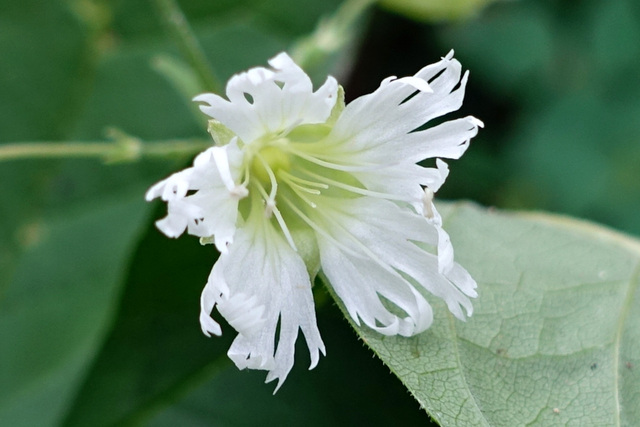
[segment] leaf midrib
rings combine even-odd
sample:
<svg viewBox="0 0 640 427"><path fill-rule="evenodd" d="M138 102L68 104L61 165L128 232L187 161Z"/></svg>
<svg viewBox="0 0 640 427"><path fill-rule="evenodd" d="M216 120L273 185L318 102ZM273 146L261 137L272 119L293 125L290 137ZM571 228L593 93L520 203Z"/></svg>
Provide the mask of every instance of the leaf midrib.
<svg viewBox="0 0 640 427"><path fill-rule="evenodd" d="M624 304L622 308L617 327L615 340L613 349L614 351L613 357L615 396L615 423L616 427L621 426L620 395L620 388L619 384L620 376L619 372L621 337L622 337L626 320L631 309L632 302L634 298L637 285L640 281L640 262L638 262L630 279L628 288L624 300Z"/></svg>
<svg viewBox="0 0 640 427"><path fill-rule="evenodd" d="M591 232L603 239L623 247L635 253L640 257L640 246L633 240L615 231L602 226L585 221L575 220L561 215L553 215L536 212L519 214L523 217L528 216L529 218L574 230L578 230ZM640 281L640 262L638 262L629 280L629 285L623 300L623 304L617 327L613 348L614 385L615 419L615 427L621 427L621 421L619 376L620 353L621 339L637 288ZM461 361L454 318L449 314L450 329L453 333L456 358L467 393L473 401L475 407L485 425L490 427L491 425L482 412L469 387ZM465 203L457 203L443 218L443 225L458 212Z"/></svg>
<svg viewBox="0 0 640 427"><path fill-rule="evenodd" d="M456 357L456 363L460 372L462 381L469 397L473 403L475 409L484 423L484 425L490 427L491 425L482 412L478 403L469 386L464 369L461 361L459 348L457 330L455 324L455 318L448 312L449 327L451 334ZM457 203L444 215L442 215L443 228L449 219L455 216L465 204L463 203Z"/></svg>

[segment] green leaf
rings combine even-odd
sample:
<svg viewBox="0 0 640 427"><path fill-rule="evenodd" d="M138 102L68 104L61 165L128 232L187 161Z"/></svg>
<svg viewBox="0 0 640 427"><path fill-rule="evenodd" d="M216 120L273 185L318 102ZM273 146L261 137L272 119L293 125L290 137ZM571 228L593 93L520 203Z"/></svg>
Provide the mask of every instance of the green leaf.
<svg viewBox="0 0 640 427"><path fill-rule="evenodd" d="M79 95L79 90L91 74L91 58L86 51L90 35L69 8L57 1L19 0L3 0L0 18L0 49L3 65L0 69L0 140L14 140L48 138L60 138L68 128L72 116L68 113L74 109Z"/></svg>
<svg viewBox="0 0 640 427"><path fill-rule="evenodd" d="M466 323L456 320L441 302L434 301L435 321L430 329L413 338L385 337L365 328L354 326L361 337L396 374L425 409L443 426L590 425L635 425L640 417L640 295L637 291L640 280L640 242L597 226L566 218L540 214L513 214L490 211L466 204L452 204L442 210L456 250L457 259L477 279L479 296L474 303L475 313Z"/></svg>
<svg viewBox="0 0 640 427"><path fill-rule="evenodd" d="M34 161L4 162L0 169L0 302L0 425L21 426L53 426L60 422L103 340L115 307L129 252L138 238L138 230L147 220L148 208L142 198L143 190L166 165L151 164L121 165L106 168L94 161ZM98 52L97 29L100 10L95 9L96 15L85 14L92 6L81 0L73 2L26 0L4 1L0 18L0 48L5 66L0 67L0 141L39 139L60 140L68 136L75 125L84 100L90 91Z"/></svg>
<svg viewBox="0 0 640 427"><path fill-rule="evenodd" d="M226 350L230 344L231 334L216 340L209 340L201 334L197 318L199 295L216 255L212 246L201 247L196 239L186 236L176 241L166 238L154 227L149 227L131 262L131 268L125 283L117 318L108 338L87 375L64 424L71 426L95 426L120 425L144 419L158 407L165 405L192 383L201 381L227 365ZM162 217L163 206L153 215L158 218Z"/></svg>
<svg viewBox="0 0 640 427"><path fill-rule="evenodd" d="M0 335L2 343L0 359L0 424L15 426L43 426L56 425L76 391L92 357L98 349L118 293L122 269L126 266L127 253L136 237L136 231L147 213L138 192L125 192L115 198L88 202L80 205L71 204L60 216L36 217L19 227L17 239L22 245L13 274L1 276L6 288L0 303Z"/></svg>

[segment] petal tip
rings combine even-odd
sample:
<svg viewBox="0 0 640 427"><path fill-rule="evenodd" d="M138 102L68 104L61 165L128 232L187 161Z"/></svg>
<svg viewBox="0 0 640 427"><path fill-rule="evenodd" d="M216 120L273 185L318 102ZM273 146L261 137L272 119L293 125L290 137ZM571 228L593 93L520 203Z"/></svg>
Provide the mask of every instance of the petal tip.
<svg viewBox="0 0 640 427"><path fill-rule="evenodd" d="M484 122L472 116L470 116L469 119L473 125L480 128L484 128Z"/></svg>
<svg viewBox="0 0 640 427"><path fill-rule="evenodd" d="M282 69L296 63L285 51L279 53L269 60L268 61L269 65L270 65L276 69Z"/></svg>
<svg viewBox="0 0 640 427"><path fill-rule="evenodd" d="M213 96L215 95L208 93L202 93L204 94L200 94L192 98L192 101L197 102L205 102L209 104L211 103L207 100Z"/></svg>

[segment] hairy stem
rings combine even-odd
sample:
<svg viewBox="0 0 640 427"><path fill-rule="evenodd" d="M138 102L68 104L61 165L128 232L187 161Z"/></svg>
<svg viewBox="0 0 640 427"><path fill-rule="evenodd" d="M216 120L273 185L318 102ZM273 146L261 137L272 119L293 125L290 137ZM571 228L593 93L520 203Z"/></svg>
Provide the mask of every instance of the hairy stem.
<svg viewBox="0 0 640 427"><path fill-rule="evenodd" d="M314 32L308 36L302 39L293 47L292 56L297 63L305 69L312 68L326 59L326 57L339 51L342 47L351 42L358 32L357 24L360 19L365 13L378 0L346 0L333 15L319 22Z"/></svg>
<svg viewBox="0 0 640 427"><path fill-rule="evenodd" d="M222 87L211 66L207 60L203 50L187 20L179 6L175 0L154 0L156 6L160 12L164 23L171 36L177 43L186 60L197 74L202 85L202 90L219 93Z"/></svg>
<svg viewBox="0 0 640 427"><path fill-rule="evenodd" d="M203 140L166 140L154 142L143 142L134 138L117 139L112 142L32 142L0 144L0 162L5 161L40 158L99 158L108 163L135 161L145 158L163 158L193 155L211 146L210 142Z"/></svg>

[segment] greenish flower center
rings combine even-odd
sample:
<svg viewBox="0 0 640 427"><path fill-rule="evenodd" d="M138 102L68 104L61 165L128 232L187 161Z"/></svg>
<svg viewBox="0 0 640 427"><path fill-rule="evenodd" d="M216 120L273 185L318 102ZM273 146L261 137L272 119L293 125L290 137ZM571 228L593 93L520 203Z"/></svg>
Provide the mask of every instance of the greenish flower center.
<svg viewBox="0 0 640 427"><path fill-rule="evenodd" d="M326 136L332 128L325 124L309 124L298 126L290 131L286 136L278 135L266 135L259 139L252 142L244 148L247 154L248 171L252 180L266 190L270 189L281 172L289 173L296 169L295 164L299 161L298 157L301 152ZM314 156L313 152L307 154Z"/></svg>
<svg viewBox="0 0 640 427"><path fill-rule="evenodd" d="M290 155L284 151L279 147L275 145L270 145L261 148L253 157L251 161L250 170L251 173L254 178L260 181L264 188L269 188L271 180L269 173L269 169L275 176L281 170L289 171L291 167L291 162Z"/></svg>

